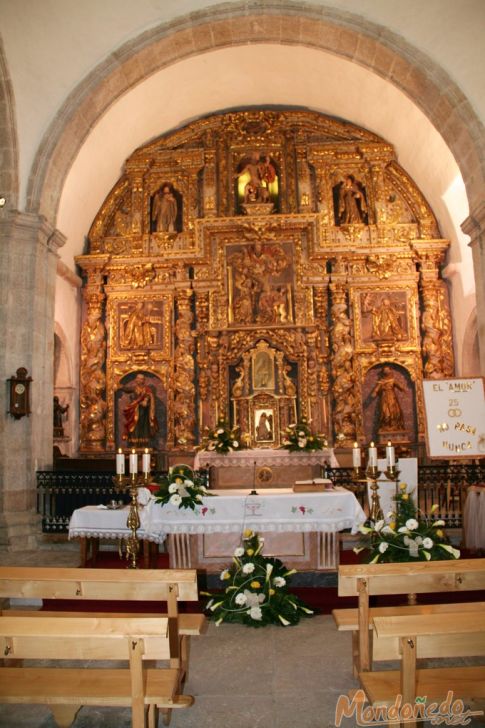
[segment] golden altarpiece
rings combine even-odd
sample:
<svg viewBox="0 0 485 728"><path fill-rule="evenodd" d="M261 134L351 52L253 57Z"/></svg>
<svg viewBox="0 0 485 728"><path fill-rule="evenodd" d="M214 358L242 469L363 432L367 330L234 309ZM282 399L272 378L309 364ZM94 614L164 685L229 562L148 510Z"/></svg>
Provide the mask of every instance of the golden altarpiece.
<svg viewBox="0 0 485 728"><path fill-rule="evenodd" d="M223 418L240 428L251 447L277 448L281 443L281 431L302 415L333 444L391 440L408 446L424 439L424 417L421 380L453 375L452 338L447 289L439 273L449 242L440 238L435 217L419 190L397 162L393 147L375 135L355 126L308 111L248 110L203 118L134 152L126 162L123 174L100 209L89 232L89 253L76 258L85 278L81 348L81 451L95 453L130 446L191 452L198 444L204 428Z"/></svg>

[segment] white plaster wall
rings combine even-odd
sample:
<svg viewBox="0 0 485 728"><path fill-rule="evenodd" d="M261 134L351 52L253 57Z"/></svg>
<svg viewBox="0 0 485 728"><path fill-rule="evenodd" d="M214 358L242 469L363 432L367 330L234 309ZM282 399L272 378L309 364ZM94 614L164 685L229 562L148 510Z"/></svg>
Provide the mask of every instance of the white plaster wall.
<svg viewBox="0 0 485 728"><path fill-rule="evenodd" d="M146 30L194 11L219 6L199 0L82 0L0 0L1 31L14 88L20 151L21 209L24 204L27 181L35 154L45 132L69 94L84 77L121 45ZM439 64L461 88L474 107L481 119L485 120L485 99L483 77L485 62L485 45L482 38L485 25L485 3L481 0L392 0L314 0L310 5L328 7L329 14L347 12L352 13L348 20L365 27L366 21L386 26ZM367 108L366 100L357 94L353 100L355 110ZM268 5L274 10L274 4L261 0L260 6ZM223 5L229 6L237 0L230 0Z"/></svg>

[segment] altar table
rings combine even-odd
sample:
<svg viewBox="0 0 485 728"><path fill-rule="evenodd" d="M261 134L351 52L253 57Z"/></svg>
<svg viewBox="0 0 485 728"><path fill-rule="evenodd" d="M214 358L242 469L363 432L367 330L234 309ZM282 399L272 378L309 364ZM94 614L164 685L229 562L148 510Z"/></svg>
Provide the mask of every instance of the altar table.
<svg viewBox="0 0 485 728"><path fill-rule="evenodd" d="M223 568L231 560L234 549L240 543L242 531L249 528L265 536L264 554L268 556L279 556L290 568L305 569L335 569L338 564L338 532L349 528L354 534L367 517L353 493L342 488L319 492L294 493L291 489L278 488L261 491L259 495L252 495L246 490L222 490L212 491L217 497L206 497L194 511L170 505L161 506L152 500L140 511L141 526L150 539L167 533L170 565L175 568L198 568L212 570Z"/></svg>
<svg viewBox="0 0 485 728"><path fill-rule="evenodd" d="M167 537L171 568L198 568L212 571L224 568L231 560L234 549L240 542L242 533L246 528L256 531L265 537L265 556L279 556L289 568L316 570L336 569L338 562L338 532L349 528L354 534L367 517L353 494L342 487L323 492L293 493L291 489L265 489L260 495L250 495L248 490L212 491L217 497L206 496L194 511L170 505L161 506L152 498L143 497L139 512L141 525L137 536L144 542L163 543ZM69 538L127 538L131 533L126 526L128 507L117 510L100 509L94 505L76 510L72 515L69 527Z"/></svg>
<svg viewBox="0 0 485 728"><path fill-rule="evenodd" d="M332 447L317 451L291 452L284 449L253 449L230 452L226 454L219 454L213 451L202 451L195 454L194 469L210 468L212 487L237 489L241 487L252 487L265 488L278 486L283 487L291 487L296 481L311 479L322 475L321 471L327 464L331 467L339 467Z"/></svg>

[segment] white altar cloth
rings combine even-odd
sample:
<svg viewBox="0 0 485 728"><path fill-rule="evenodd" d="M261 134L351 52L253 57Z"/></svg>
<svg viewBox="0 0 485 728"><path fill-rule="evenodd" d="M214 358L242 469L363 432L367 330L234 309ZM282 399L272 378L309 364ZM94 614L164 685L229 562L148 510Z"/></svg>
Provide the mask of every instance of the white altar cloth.
<svg viewBox="0 0 485 728"><path fill-rule="evenodd" d="M367 518L353 493L343 488L315 493L309 492L295 493L290 489L278 488L261 490L259 495L250 495L247 490L226 490L212 491L218 497L205 497L195 511L179 508L169 504L162 506L153 499L140 511L141 526L151 541L165 534L241 533L246 528L259 531L298 532L321 532L334 533L348 528L354 533Z"/></svg>
<svg viewBox="0 0 485 728"><path fill-rule="evenodd" d="M69 539L74 538L127 539L132 532L127 526L127 520L129 512L129 506L117 509L104 509L97 506L86 506L74 511L70 519L68 535ZM157 543L163 543L166 533L148 534L142 528L137 530L137 535L140 540L148 540Z"/></svg>
<svg viewBox="0 0 485 728"><path fill-rule="evenodd" d="M224 454L219 454L213 451L201 451L196 454L194 462L195 469L204 468L206 465L220 467L252 467L255 462L258 467L264 466L273 467L324 465L327 461L331 467L338 467L338 462L332 448L328 448L319 451L291 452L284 449L254 449L237 451Z"/></svg>

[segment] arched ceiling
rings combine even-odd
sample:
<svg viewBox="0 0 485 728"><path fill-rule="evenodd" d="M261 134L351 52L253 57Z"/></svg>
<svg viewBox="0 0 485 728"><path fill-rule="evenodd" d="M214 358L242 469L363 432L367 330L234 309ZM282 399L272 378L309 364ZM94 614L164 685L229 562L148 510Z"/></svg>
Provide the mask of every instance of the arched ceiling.
<svg viewBox="0 0 485 728"><path fill-rule="evenodd" d="M299 106L348 120L378 134L394 145L400 163L418 184L433 208L444 236L454 240L453 261L470 263L468 252L457 243L464 238L458 226L468 213L463 182L452 154L429 120L406 95L395 86L362 66L330 53L302 46L258 44L251 46L234 46L206 52L177 62L150 76L115 101L93 128L81 148L66 178L60 202L57 226L69 239L61 254L66 264L73 266L73 256L82 252L85 236L99 207L121 173L124 161L137 147L200 116L230 108L257 106Z"/></svg>

